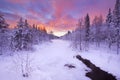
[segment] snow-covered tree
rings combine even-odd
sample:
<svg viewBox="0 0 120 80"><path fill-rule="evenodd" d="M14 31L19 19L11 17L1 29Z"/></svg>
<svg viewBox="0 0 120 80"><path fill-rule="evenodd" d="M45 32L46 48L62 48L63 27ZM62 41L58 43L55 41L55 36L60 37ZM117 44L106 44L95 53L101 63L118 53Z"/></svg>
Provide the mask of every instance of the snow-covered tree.
<svg viewBox="0 0 120 80"><path fill-rule="evenodd" d="M33 24L31 31L32 34L32 38L33 44L38 44L39 43L41 38L40 37L40 32L41 34L40 29L39 31L37 25Z"/></svg>
<svg viewBox="0 0 120 80"><path fill-rule="evenodd" d="M109 43L109 47L110 49L113 41L113 34L115 33L113 33L112 20L112 13L110 8L108 14L106 18L106 22L107 30L106 30L108 45Z"/></svg>
<svg viewBox="0 0 120 80"><path fill-rule="evenodd" d="M20 19L17 24L18 29L19 28L23 28L25 24L22 17L21 19L20 17Z"/></svg>
<svg viewBox="0 0 120 80"><path fill-rule="evenodd" d="M17 29L15 29L15 33L12 37L13 41L12 39L13 43L12 41L13 49L14 50L18 50L16 51L22 50L26 50L30 49L32 42L32 35L30 29L31 31L29 24L28 24L26 19L25 22L24 22L22 18L21 18L18 23L17 25Z"/></svg>
<svg viewBox="0 0 120 80"><path fill-rule="evenodd" d="M9 40L8 31L8 26L9 26L6 22L2 14L0 12L0 55L2 55L4 51L5 50L9 47L9 41L8 38ZM8 51L6 51L6 52L7 52Z"/></svg>
<svg viewBox="0 0 120 80"><path fill-rule="evenodd" d="M84 27L85 25L85 47L89 47L90 34L90 21L89 14L87 14L85 18L85 22Z"/></svg>
<svg viewBox="0 0 120 80"><path fill-rule="evenodd" d="M116 0L115 9L114 7L113 14L113 25L115 29L115 39L117 47L117 55L119 53L120 41L120 0Z"/></svg>
<svg viewBox="0 0 120 80"><path fill-rule="evenodd" d="M103 22L102 16L97 17L96 15L93 21L93 23L92 23L95 28L95 32L94 37L96 44L96 46L100 46L100 43L102 39L102 35L101 30Z"/></svg>

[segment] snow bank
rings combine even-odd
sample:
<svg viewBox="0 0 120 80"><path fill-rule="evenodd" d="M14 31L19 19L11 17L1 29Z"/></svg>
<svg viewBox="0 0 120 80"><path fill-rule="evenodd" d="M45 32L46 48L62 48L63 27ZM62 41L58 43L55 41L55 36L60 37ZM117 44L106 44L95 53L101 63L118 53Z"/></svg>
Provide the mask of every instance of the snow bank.
<svg viewBox="0 0 120 80"><path fill-rule="evenodd" d="M102 48L99 48L99 49L94 46L95 47L90 48L90 50L88 51L86 51L79 53L81 56L89 60L94 64L99 67L103 70L113 74L113 75L117 77L118 80L120 79L120 62L119 64L120 60L120 54L118 55L113 52L115 51L111 51L105 48L106 47Z"/></svg>

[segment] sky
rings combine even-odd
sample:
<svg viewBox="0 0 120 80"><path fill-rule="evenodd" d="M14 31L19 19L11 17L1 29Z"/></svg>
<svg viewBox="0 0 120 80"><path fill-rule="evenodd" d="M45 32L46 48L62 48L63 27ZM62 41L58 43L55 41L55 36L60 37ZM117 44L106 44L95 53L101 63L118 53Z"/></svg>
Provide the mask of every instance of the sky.
<svg viewBox="0 0 120 80"><path fill-rule="evenodd" d="M10 27L14 27L17 23L21 17L28 20L29 24L35 24L39 26L39 27L43 26L46 27L46 28L48 32L53 31L54 34L58 36L60 36L64 34L69 30L71 31L75 29L79 18L83 18L88 12L92 21L94 16L103 15L104 19L107 14L109 8L111 8L113 9L115 2L115 0L0 0L0 12L2 12L3 13L6 20L10 25Z"/></svg>

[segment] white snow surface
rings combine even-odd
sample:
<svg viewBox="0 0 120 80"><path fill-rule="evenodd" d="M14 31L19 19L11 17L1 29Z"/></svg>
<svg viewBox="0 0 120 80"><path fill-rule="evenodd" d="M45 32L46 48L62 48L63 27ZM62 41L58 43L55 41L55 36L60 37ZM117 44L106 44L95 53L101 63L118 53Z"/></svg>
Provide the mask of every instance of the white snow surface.
<svg viewBox="0 0 120 80"><path fill-rule="evenodd" d="M46 42L46 43L34 46L35 48L35 50L30 52L19 52L17 53L21 55L20 56L16 55L12 56L0 56L0 80L92 80L84 75L90 70L90 69L86 67L83 63L75 58L75 55L79 54L80 55L84 58L88 59L89 60L98 67L99 67L103 70L113 74L115 77L116 75L117 80L120 80L120 62L119 64L120 58L120 54L118 55L113 52L108 50L105 48L96 48L94 45L92 48L91 46L89 51L85 51L79 52L75 51L71 48L70 47L70 42L63 40L52 40L52 42ZM29 56L30 64L30 73L29 77L26 78L22 76L21 71L21 67L20 62L21 64L21 58L22 60L26 59L26 54L30 55ZM75 66L77 68L73 68L71 69L63 65L65 65L66 64L71 64Z"/></svg>
<svg viewBox="0 0 120 80"><path fill-rule="evenodd" d="M67 41L61 40L52 40L52 43L45 43L41 45L36 45L35 47L35 51L33 52L19 52L20 56L18 58L18 55L10 56L6 56L4 57L0 56L0 80L90 80L89 78L84 75L88 72L86 70L90 71L90 69L86 67L83 63L75 58L76 52L71 50L70 45L71 44ZM24 60L26 54L30 55L29 56L30 64L30 76L27 78L23 77L21 73L21 69L20 62L21 64L21 59ZM75 66L77 68L73 68L71 69L63 65L65 65L66 64L71 64Z"/></svg>

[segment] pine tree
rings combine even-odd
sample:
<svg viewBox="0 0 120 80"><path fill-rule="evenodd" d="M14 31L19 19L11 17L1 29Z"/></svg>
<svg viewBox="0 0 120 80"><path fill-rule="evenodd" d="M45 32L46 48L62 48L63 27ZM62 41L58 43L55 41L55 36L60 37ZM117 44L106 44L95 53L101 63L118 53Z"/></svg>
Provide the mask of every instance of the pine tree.
<svg viewBox="0 0 120 80"><path fill-rule="evenodd" d="M1 29L5 28L8 28L9 25L7 24L2 14L0 12L0 29L3 28Z"/></svg>
<svg viewBox="0 0 120 80"><path fill-rule="evenodd" d="M90 34L90 21L89 14L87 14L87 16L85 18L85 47L89 47Z"/></svg>
<svg viewBox="0 0 120 80"><path fill-rule="evenodd" d="M86 28L85 33L85 37L86 39L84 40L89 41L90 31L90 21L88 13L87 16L85 18L85 30Z"/></svg>
<svg viewBox="0 0 120 80"><path fill-rule="evenodd" d="M2 14L0 12L0 54L3 54L3 52L8 46L9 40L8 42L8 37L9 37L7 33L8 31L8 26L9 26L6 22Z"/></svg>
<svg viewBox="0 0 120 80"><path fill-rule="evenodd" d="M117 54L119 54L119 50L120 44L119 46L120 42L120 0L116 0L115 9L114 7L113 14L113 23L115 30L115 39L117 47Z"/></svg>
<svg viewBox="0 0 120 80"><path fill-rule="evenodd" d="M29 28L29 25L27 20L26 18L24 25L25 27Z"/></svg>
<svg viewBox="0 0 120 80"><path fill-rule="evenodd" d="M107 32L107 39L109 46L110 49L113 41L113 37L112 33L113 35L112 30L113 30L112 25L112 13L110 8L106 19L107 30L106 34Z"/></svg>
<svg viewBox="0 0 120 80"><path fill-rule="evenodd" d="M12 36L13 41L12 39L13 43L12 41L13 46L13 50L17 51L16 50L18 51L23 50L27 50L31 47L32 41L32 35L30 27L26 19L24 22L22 18L21 18L18 23L17 26L17 28L13 37Z"/></svg>
<svg viewBox="0 0 120 80"><path fill-rule="evenodd" d="M24 26L24 22L22 18L20 18L20 20L18 22L17 27L19 28L23 28Z"/></svg>
<svg viewBox="0 0 120 80"><path fill-rule="evenodd" d="M14 43L14 47L13 45L14 48L12 49L16 51L17 49L17 51L22 50L22 44L23 46L22 42L23 43L22 39L23 35L22 34L22 30L21 29L15 32L15 34L14 39L13 37L14 41L13 39Z"/></svg>
<svg viewBox="0 0 120 80"><path fill-rule="evenodd" d="M110 27L112 22L112 13L110 8L109 10L106 21L107 26Z"/></svg>

